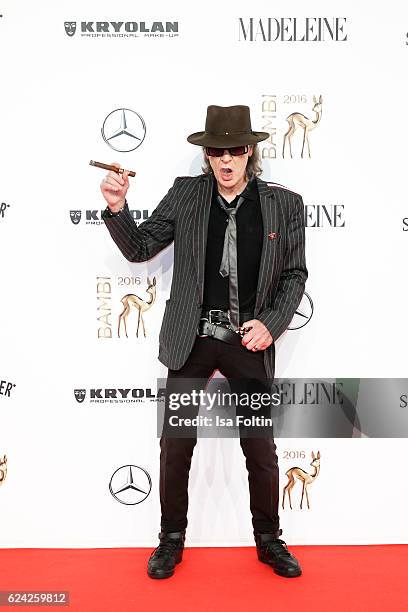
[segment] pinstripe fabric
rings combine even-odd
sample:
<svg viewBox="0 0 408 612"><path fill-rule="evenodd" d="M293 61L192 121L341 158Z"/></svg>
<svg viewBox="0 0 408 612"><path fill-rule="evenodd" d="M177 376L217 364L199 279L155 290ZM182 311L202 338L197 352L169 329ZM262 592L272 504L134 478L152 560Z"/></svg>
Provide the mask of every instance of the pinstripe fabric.
<svg viewBox="0 0 408 612"><path fill-rule="evenodd" d="M119 215L112 217L102 216L111 236L126 259L132 262L143 262L154 256L174 240L174 257L173 276L170 297L167 301L159 338L159 360L168 367L177 370L184 364L194 344L203 299L205 254L213 181L213 176L204 174L196 177L178 177L171 188L148 219L137 227L130 213L127 202L124 209ZM257 177L264 228L264 236L261 257L254 317L262 321L276 340L287 328L301 300L308 274L305 259L304 204L300 195L276 184L269 184ZM275 346L273 342L264 352L264 362L268 378L274 378L275 356ZM272 232L277 234L273 240L267 236Z"/></svg>

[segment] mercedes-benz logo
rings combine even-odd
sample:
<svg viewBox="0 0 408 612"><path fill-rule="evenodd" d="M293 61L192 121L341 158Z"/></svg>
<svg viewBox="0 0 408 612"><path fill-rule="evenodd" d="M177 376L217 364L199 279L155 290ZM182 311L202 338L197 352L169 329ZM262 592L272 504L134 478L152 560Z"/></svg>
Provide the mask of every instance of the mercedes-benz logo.
<svg viewBox="0 0 408 612"><path fill-rule="evenodd" d="M312 317L314 310L313 303L311 298L307 292L304 292L303 296L299 305L296 311L288 328L290 330L296 330L301 328L309 322Z"/></svg>
<svg viewBox="0 0 408 612"><path fill-rule="evenodd" d="M115 110L108 114L103 123L101 130L102 136L106 144L116 151L121 152L129 152L138 148L142 143L145 137L146 131L145 123L142 117L136 112L130 109L125 108L121 108Z"/></svg>
<svg viewBox="0 0 408 612"><path fill-rule="evenodd" d="M109 489L113 497L122 504L129 505L135 505L144 501L150 493L152 485L151 477L145 469L135 465L129 464L120 467L114 472L110 480Z"/></svg>

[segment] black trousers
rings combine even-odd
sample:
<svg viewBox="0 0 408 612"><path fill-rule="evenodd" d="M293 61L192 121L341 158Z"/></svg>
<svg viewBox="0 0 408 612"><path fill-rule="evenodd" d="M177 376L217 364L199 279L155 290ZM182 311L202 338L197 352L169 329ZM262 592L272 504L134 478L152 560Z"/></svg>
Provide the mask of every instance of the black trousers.
<svg viewBox="0 0 408 612"><path fill-rule="evenodd" d="M262 387L267 380L263 359L263 351L253 352L242 346L234 346L213 338L197 336L194 346L186 362L180 370L168 369L166 389L168 393L185 379L200 378L206 382L217 368L229 381L232 389L237 380L256 382ZM278 506L279 502L279 470L274 439L270 433L264 437L253 437L240 435L240 444L245 457L248 476L253 529L257 532L272 533L278 538L282 533L279 524ZM169 437L163 430L160 440L160 481L161 527L163 531L181 531L187 527L188 494L189 471L194 448L197 442L196 430L188 437Z"/></svg>

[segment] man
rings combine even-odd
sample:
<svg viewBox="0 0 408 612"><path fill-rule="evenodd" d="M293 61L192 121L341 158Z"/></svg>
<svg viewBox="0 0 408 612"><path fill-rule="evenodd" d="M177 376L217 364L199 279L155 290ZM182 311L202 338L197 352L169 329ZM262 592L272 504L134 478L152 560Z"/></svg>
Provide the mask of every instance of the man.
<svg viewBox="0 0 408 612"><path fill-rule="evenodd" d="M274 378L275 342L288 326L300 302L308 274L305 262L304 206L300 195L276 184L269 184L259 178L260 170L257 143L267 138L269 133L252 131L249 108L243 105L227 107L211 105L207 110L205 130L190 135L187 141L204 148L204 173L195 177L179 177L149 218L137 227L129 211L126 195L129 184L127 176L109 172L100 186L108 205L102 216L112 237L127 260L134 262L146 261L174 241L173 280L159 336L159 360L168 367L167 390L190 378L207 380L217 368L232 383L254 381L259 387ZM276 574L287 577L300 576L301 570L298 561L288 550L279 527L279 476L277 455L273 437L255 437L241 435L239 440L245 456L248 473L253 529L259 560L272 566ZM148 573L151 578L165 578L173 575L176 563L182 560L187 519L189 473L196 435L173 437L163 430L160 442L160 478L161 524L160 543L149 558Z"/></svg>

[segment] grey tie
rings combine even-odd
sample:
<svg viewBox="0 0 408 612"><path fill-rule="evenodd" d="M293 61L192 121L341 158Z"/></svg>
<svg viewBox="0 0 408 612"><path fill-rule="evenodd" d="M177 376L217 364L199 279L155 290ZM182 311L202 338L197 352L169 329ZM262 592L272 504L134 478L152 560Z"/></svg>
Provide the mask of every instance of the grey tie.
<svg viewBox="0 0 408 612"><path fill-rule="evenodd" d="M237 258L237 243L236 220L236 214L240 205L244 202L244 198L240 196L235 207L229 207L225 206L222 197L218 194L217 199L221 207L228 214L228 224L225 233L222 259L219 271L222 277L229 276L229 292L230 318L233 328L237 329L239 325L239 310L238 287Z"/></svg>

